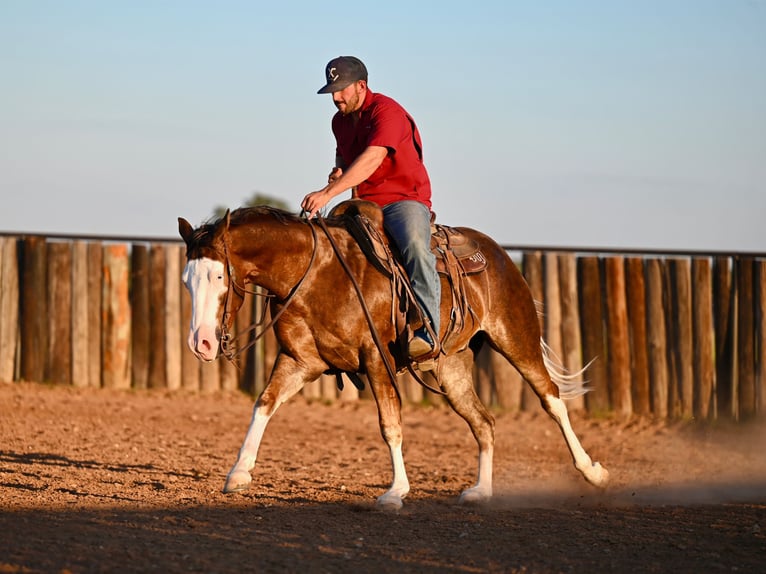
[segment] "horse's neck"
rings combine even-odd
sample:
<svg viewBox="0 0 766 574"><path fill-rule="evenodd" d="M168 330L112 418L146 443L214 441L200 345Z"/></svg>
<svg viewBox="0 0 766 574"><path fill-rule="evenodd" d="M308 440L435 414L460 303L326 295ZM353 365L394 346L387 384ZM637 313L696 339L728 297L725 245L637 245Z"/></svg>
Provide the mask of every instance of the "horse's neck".
<svg viewBox="0 0 766 574"><path fill-rule="evenodd" d="M278 297L286 297L295 285L299 282L309 265L312 257L313 243L311 231L307 225L294 222L283 222L267 220L253 225L244 225L231 229L231 237L232 247L240 264L245 282L263 287Z"/></svg>

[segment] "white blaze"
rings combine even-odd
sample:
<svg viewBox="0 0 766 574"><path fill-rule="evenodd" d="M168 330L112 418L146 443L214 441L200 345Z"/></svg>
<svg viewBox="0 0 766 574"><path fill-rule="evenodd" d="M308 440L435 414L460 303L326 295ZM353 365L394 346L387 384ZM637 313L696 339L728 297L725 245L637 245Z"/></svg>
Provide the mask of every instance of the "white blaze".
<svg viewBox="0 0 766 574"><path fill-rule="evenodd" d="M192 311L188 343L191 350L202 360L211 361L215 359L218 351L219 343L216 331L219 326L218 312L223 296L227 289L224 279L224 267L222 263L208 258L201 258L188 261L182 275L182 280L191 295Z"/></svg>

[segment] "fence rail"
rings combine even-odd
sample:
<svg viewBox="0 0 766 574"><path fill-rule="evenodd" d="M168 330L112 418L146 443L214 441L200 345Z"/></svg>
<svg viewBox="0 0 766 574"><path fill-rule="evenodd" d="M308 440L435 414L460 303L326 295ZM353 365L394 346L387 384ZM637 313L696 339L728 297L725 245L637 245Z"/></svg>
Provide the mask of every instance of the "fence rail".
<svg viewBox="0 0 766 574"><path fill-rule="evenodd" d="M539 320L546 340L566 368L574 372L592 360L586 372L592 391L571 404L592 414L651 415L663 418L746 419L766 411L766 255L754 253L666 253L655 251L584 249L573 250L512 247L535 299L545 306ZM191 306L179 280L185 257L180 242L157 239L0 234L0 382L23 380L91 387L208 391L233 389L260 392L276 355L276 342L270 333L234 364L224 361L203 365L187 350L185 341ZM492 350L481 350L475 373L478 394L486 403L509 409L538 408L539 403L517 372ZM310 398L353 400L367 395L348 384L339 392L334 377L323 377L302 391ZM400 376L401 393L409 401L440 401L405 374ZM236 319L240 329L261 315L262 298L248 298Z"/></svg>

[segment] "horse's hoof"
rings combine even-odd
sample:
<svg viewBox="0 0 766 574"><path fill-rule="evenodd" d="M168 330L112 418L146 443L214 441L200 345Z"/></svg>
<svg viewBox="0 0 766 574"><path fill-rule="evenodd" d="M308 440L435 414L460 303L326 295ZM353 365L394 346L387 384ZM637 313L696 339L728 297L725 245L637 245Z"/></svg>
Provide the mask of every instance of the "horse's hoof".
<svg viewBox="0 0 766 574"><path fill-rule="evenodd" d="M400 510L403 506L403 501L401 497L394 495L389 494L385 494L377 498L376 506L379 510L386 511L392 511L394 512Z"/></svg>
<svg viewBox="0 0 766 574"><path fill-rule="evenodd" d="M460 496L459 500L459 504L473 505L485 503L490 500L492 495L491 493L477 487L473 487L463 491Z"/></svg>
<svg viewBox="0 0 766 574"><path fill-rule="evenodd" d="M587 471L583 473L587 481L594 486L605 489L609 482L609 473L607 469L602 466L599 462L595 462Z"/></svg>
<svg viewBox="0 0 766 574"><path fill-rule="evenodd" d="M227 494L244 491L248 489L252 480L252 478L248 472L240 471L230 473L226 481L223 489L223 493Z"/></svg>

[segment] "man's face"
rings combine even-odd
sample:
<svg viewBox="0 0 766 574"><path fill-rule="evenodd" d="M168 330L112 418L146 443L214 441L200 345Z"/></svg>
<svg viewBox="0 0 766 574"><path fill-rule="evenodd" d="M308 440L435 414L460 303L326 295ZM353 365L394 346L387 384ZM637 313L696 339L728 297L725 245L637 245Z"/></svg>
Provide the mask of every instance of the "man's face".
<svg viewBox="0 0 766 574"><path fill-rule="evenodd" d="M332 93L333 102L342 115L348 115L360 109L363 103L363 95L365 88L365 83L361 80L353 83L340 91Z"/></svg>

